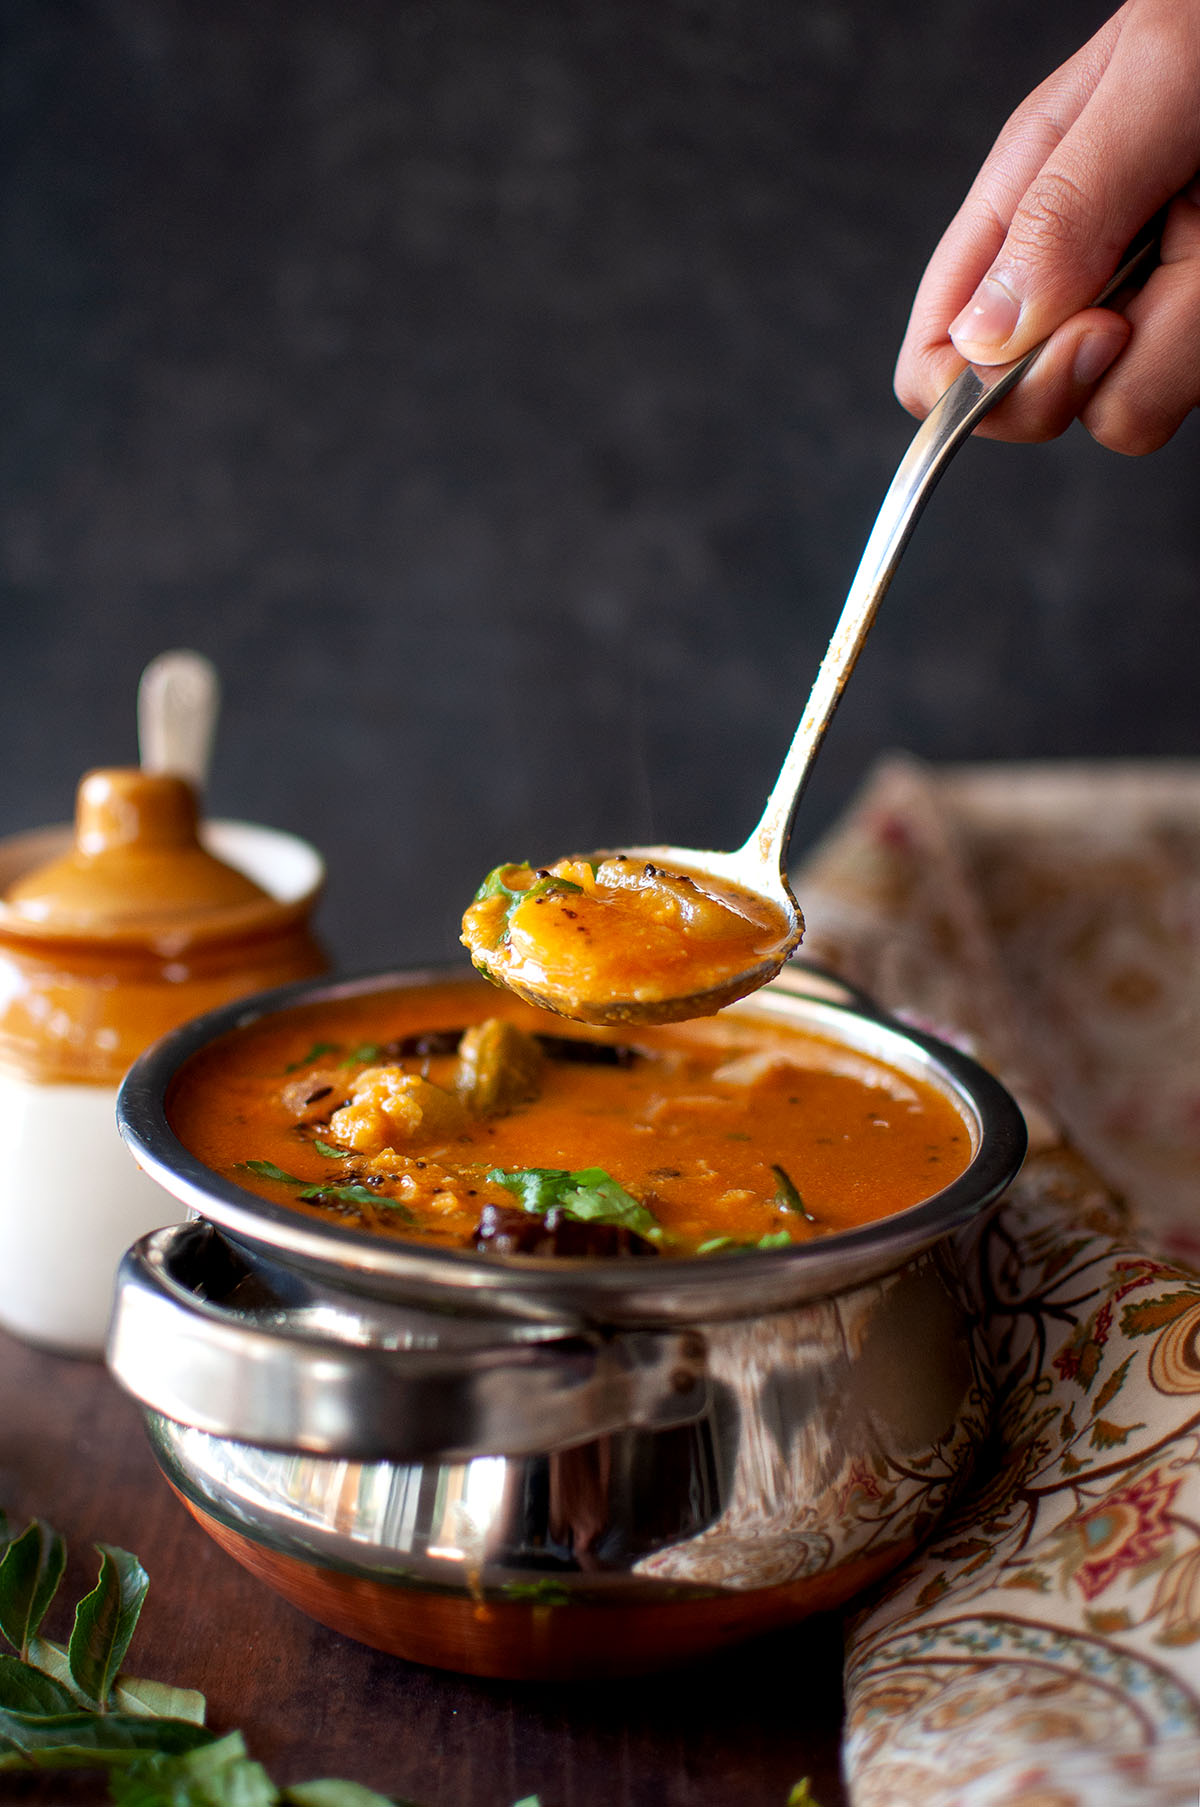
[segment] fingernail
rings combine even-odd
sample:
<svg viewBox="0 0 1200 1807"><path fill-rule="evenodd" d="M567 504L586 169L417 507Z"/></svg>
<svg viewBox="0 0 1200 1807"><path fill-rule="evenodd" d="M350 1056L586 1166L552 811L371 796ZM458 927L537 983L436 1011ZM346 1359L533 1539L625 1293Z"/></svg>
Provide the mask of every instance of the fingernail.
<svg viewBox="0 0 1200 1807"><path fill-rule="evenodd" d="M1109 333L1092 333L1083 339L1077 349L1072 368L1073 383L1082 388L1090 388L1098 382L1123 347L1124 339L1115 339Z"/></svg>
<svg viewBox="0 0 1200 1807"><path fill-rule="evenodd" d="M961 354L968 355L971 350L991 352L1005 345L1015 331L1021 310L1018 298L993 274L983 280L966 306L950 325L949 336Z"/></svg>

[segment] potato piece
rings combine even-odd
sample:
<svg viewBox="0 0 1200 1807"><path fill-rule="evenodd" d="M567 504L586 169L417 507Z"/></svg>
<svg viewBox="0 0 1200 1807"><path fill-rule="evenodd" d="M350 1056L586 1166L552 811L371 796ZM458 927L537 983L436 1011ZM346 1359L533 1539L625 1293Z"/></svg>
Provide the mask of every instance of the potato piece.
<svg viewBox="0 0 1200 1807"><path fill-rule="evenodd" d="M331 1140L369 1155L401 1143L445 1141L457 1135L466 1126L466 1108L456 1096L420 1077L405 1073L400 1067L378 1066L364 1069L355 1080L350 1103L333 1114L329 1125Z"/></svg>
<svg viewBox="0 0 1200 1807"><path fill-rule="evenodd" d="M458 1095L477 1118L505 1114L517 1104L534 1100L540 1095L544 1054L535 1039L507 1020L491 1017L465 1031L459 1045Z"/></svg>

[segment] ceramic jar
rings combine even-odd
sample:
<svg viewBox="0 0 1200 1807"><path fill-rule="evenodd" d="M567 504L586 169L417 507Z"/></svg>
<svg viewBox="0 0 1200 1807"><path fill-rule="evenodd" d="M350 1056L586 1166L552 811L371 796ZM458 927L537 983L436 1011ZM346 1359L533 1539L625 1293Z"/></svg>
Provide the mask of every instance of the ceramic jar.
<svg viewBox="0 0 1200 1807"><path fill-rule="evenodd" d="M103 1350L115 1273L124 1249L140 1236L179 1217L178 1208L164 1191L135 1168L118 1137L114 1117L117 1088L126 1068L150 1043L188 1018L252 992L320 973L326 964L309 922L324 874L316 849L290 834L239 822L199 822L195 791L183 777L135 768L89 772L79 787L75 825L35 831L0 842L0 1116L5 1144L0 1171L0 1324L28 1340L66 1353L99 1356Z"/></svg>

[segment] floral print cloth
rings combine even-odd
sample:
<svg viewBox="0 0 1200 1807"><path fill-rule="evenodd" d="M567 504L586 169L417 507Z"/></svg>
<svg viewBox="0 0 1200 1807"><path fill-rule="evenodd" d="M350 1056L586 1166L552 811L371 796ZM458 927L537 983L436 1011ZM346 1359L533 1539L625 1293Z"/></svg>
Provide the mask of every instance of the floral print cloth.
<svg viewBox="0 0 1200 1807"><path fill-rule="evenodd" d="M955 1515L852 1623L848 1642L846 1768L853 1807L1200 1807L1200 767L1186 766L927 768L896 758L882 765L852 813L814 853L795 881L808 923L804 950L870 991L884 1006L973 1052L1010 1084L1030 1120L1031 1151L1021 1176L982 1235L972 1276L980 1336L994 1391L992 1443Z"/></svg>

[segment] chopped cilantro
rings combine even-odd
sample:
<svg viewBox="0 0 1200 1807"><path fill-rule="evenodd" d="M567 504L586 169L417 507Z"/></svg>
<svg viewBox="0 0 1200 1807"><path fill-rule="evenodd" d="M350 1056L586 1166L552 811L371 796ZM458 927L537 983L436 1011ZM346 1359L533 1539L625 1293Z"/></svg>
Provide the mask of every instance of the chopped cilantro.
<svg viewBox="0 0 1200 1807"><path fill-rule="evenodd" d="M792 1237L787 1230L768 1233L755 1241L745 1241L726 1236L718 1236L708 1239L697 1247L696 1253L700 1255L722 1252L744 1252L753 1250L783 1248L792 1245Z"/></svg>
<svg viewBox="0 0 1200 1807"><path fill-rule="evenodd" d="M487 1171L487 1180L503 1186L517 1196L523 1210L543 1216L552 1208L577 1221L594 1221L618 1225L653 1240L661 1239L664 1232L651 1212L601 1168L591 1168L573 1171L545 1168L506 1171L498 1168Z"/></svg>

